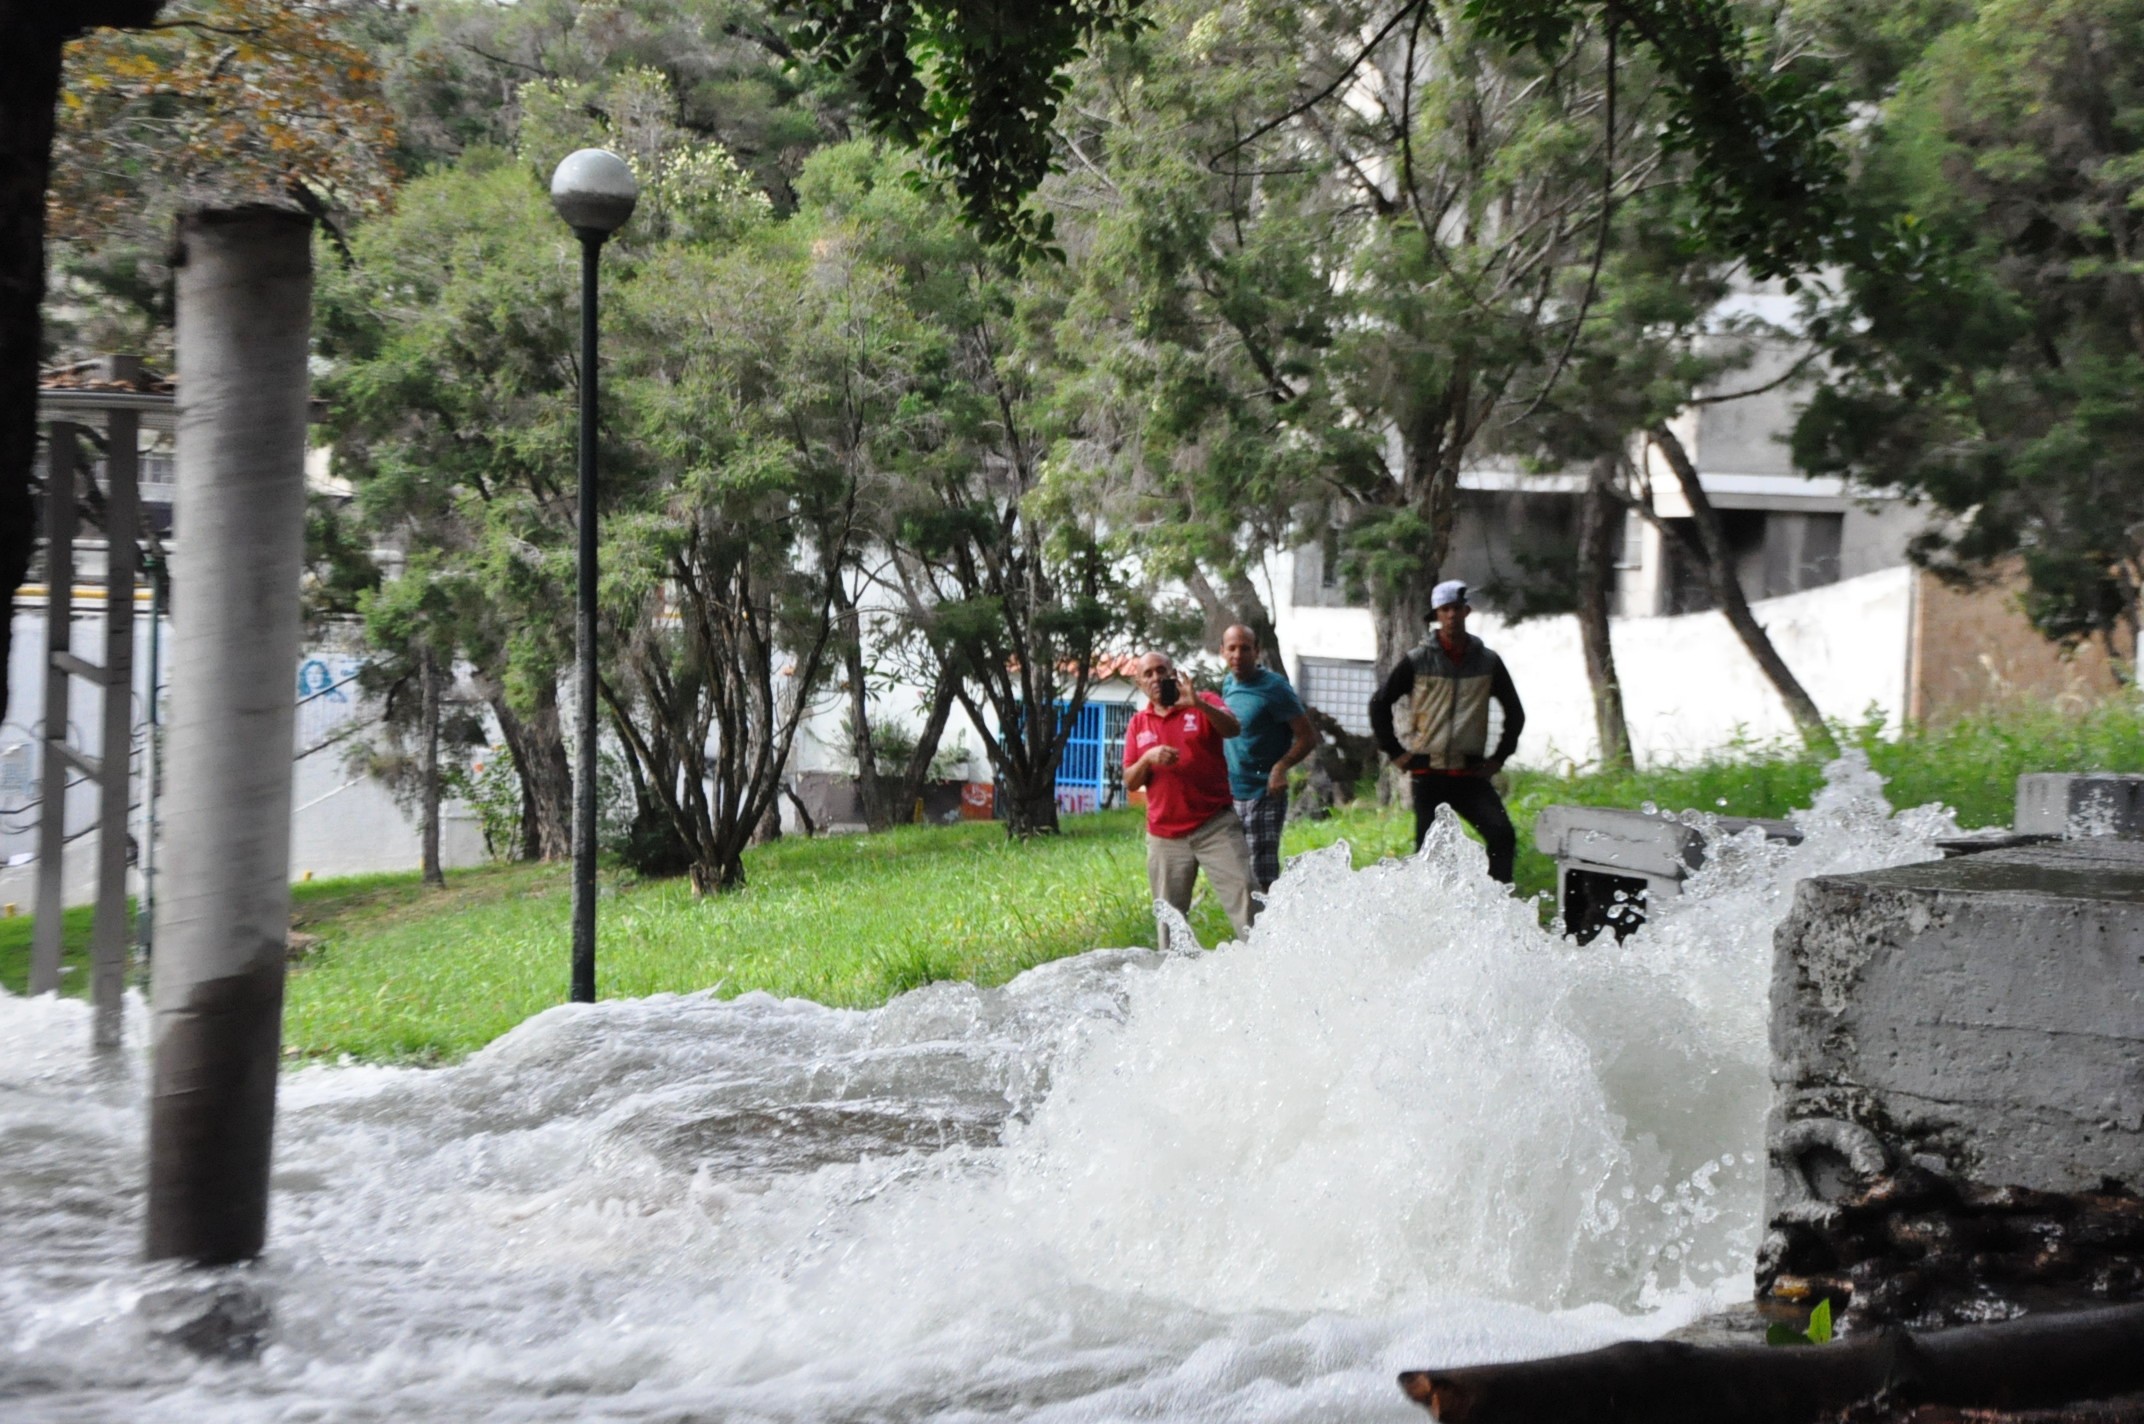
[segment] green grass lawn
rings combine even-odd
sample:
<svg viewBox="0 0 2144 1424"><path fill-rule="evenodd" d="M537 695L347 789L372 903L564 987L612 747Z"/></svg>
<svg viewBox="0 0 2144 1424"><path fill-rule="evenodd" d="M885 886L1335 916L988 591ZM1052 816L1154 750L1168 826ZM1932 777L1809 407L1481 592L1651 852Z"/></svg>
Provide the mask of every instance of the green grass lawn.
<svg viewBox="0 0 2144 1424"><path fill-rule="evenodd" d="M905 828L874 836L791 838L748 852L746 887L726 895L696 900L686 881L605 877L598 906L598 983L604 998L713 988L726 995L758 990L846 1006L871 1006L909 988L945 978L1000 983L1036 963L1098 945L1146 943L1150 936L1139 835L1128 814L1073 820L1064 836L1037 846L1012 845L995 825ZM425 892L408 876L353 897L309 901L296 916L298 930L321 939L291 976L285 1038L300 1054L406 1059L457 1056L566 996L570 944L568 867L554 865L485 868L451 875L446 891Z"/></svg>
<svg viewBox="0 0 2144 1424"><path fill-rule="evenodd" d="M685 881L606 876L599 904L599 990L605 998L713 989L727 996L757 990L862 1008L935 979L999 983L1038 963L1097 946L1149 943L1152 933L1137 812L1066 818L1064 835L1014 845L995 824L904 828L877 835L784 840L747 853L748 885L733 894L696 900ZM426 891L410 873L294 885L294 928L310 939L289 980L284 1037L292 1056L440 1062L461 1056L566 996L569 951L567 866L508 864L452 873L446 889ZM1883 741L1867 728L1856 734L1899 806L1942 800L1969 826L2008 823L2016 774L2024 770L2144 770L2144 717L2112 705L2080 718L2026 710ZM1521 836L1517 890L1530 899L1553 890L1554 864L1532 846L1532 818L1547 803L1701 808L1734 815L1778 816L1807 803L1822 779L1819 760L1788 746L1748 747L1698 765L1630 774L1513 772L1508 799ZM1347 837L1358 865L1411 849L1411 816L1360 802L1322 823L1291 825L1284 848L1292 855ZM27 982L31 919L0 918L0 986L21 993ZM66 912L67 992L86 992L90 910ZM1207 944L1227 937L1226 921L1202 889L1193 926Z"/></svg>

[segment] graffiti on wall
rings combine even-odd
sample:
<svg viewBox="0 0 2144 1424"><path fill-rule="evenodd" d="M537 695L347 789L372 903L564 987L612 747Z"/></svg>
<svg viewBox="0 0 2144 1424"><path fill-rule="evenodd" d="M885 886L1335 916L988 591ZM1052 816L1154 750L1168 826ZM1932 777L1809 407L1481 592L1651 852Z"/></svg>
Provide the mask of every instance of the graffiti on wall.
<svg viewBox="0 0 2144 1424"><path fill-rule="evenodd" d="M312 653L302 658L297 671L297 715L296 744L300 750L318 745L358 714L361 695L355 680L363 662L358 656L335 653Z"/></svg>

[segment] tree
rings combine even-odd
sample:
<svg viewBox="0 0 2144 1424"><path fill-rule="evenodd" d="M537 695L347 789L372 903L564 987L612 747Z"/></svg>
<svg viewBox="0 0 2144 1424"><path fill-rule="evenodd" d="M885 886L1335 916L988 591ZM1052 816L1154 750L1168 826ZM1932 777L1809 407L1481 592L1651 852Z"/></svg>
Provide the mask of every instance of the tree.
<svg viewBox="0 0 2144 1424"><path fill-rule="evenodd" d="M865 456L857 444L892 414L907 385L909 346L889 277L854 259L839 240L789 226L766 228L727 253L687 246L661 253L619 294L619 384L646 457L617 489L604 534L613 559L605 594L627 644L616 673L603 684L636 779L682 841L696 892L726 891L744 884L742 852L774 809L799 726L827 669L860 525L857 509Z"/></svg>
<svg viewBox="0 0 2144 1424"><path fill-rule="evenodd" d="M453 678L454 630L467 618L452 605L469 594L465 582L448 573L443 577L430 550L417 550L400 576L369 590L361 597L367 644L373 654L359 675L360 688L381 706L377 735L359 739L346 756L347 765L384 783L406 812L414 812L419 823L421 879L428 887L445 884L441 859L442 751L461 753L485 743L481 721L464 707L448 707Z"/></svg>
<svg viewBox="0 0 2144 1424"><path fill-rule="evenodd" d="M890 9L856 0L793 0L803 46L848 73L870 121L924 149L984 236L1030 252L1048 244L1052 225L1023 204L1053 164L1050 131L1066 91L1065 67L1100 39L1136 28L1140 0L992 0L986 5L927 0ZM1729 198L1716 206L1727 229L1758 245L1770 234L1819 230L1831 160L1823 93L1810 90L1802 71L1752 51L1722 0L1474 0L1472 12L1485 34L1534 47L1552 66L1574 39L1618 16L1663 56L1680 133ZM147 25L165 7L136 0L96 0L63 11L11 4L0 24L12 71L0 120L0 204L11 216L0 245L0 529L0 613L9 613L31 550L29 491L43 270L42 196L48 180L61 46L99 25ZM505 107L507 77L572 78L519 55L493 53L455 29L484 19L481 7L454 7L436 28L409 31L438 41L410 46L411 63L392 79L407 112L425 112L432 130L412 153L452 152L470 137L484 138L484 107ZM490 68L491 99L441 93L456 86L422 61L445 52L479 58ZM795 53L789 40L748 16L715 28L750 40L785 62ZM579 18L571 0L545 0L508 9L534 28ZM1324 94L1329 100L1367 59L1389 74L1386 54L1364 51ZM1404 6L1410 59L1428 10L1420 1ZM639 24L634 33L664 55L676 30ZM696 8L645 0L639 9L659 20ZM1328 38L1353 42L1369 31L1328 27ZM281 8L325 13L325 5Z"/></svg>
<svg viewBox="0 0 2144 1424"><path fill-rule="evenodd" d="M384 110L374 101L374 77L364 56L339 40L334 5L257 0L178 0L171 4L96 0L72 6L7 5L0 22L9 71L0 91L0 282L0 716L5 714L14 593L26 575L36 526L32 502L36 366L42 355L46 230L76 234L115 209L134 210L167 229L178 196L237 205L266 198L317 217L376 197L387 177L378 160ZM128 278L130 300L161 303L162 282L142 286ZM153 185L161 200L143 201Z"/></svg>
<svg viewBox="0 0 2144 1424"><path fill-rule="evenodd" d="M2131 118L2144 94L2144 6L2133 0L2035 5L1995 0L1930 44L1871 127L1857 196L1866 229L1883 237L1848 268L1821 317L1830 368L1794 434L1797 464L1911 492L1951 518L1916 544L1915 555L1949 577L1970 580L2008 557L2023 563L2027 614L2051 638L2099 638L2117 658L2134 657L2144 589L2144 367L2144 217L2144 131Z"/></svg>
<svg viewBox="0 0 2144 1424"><path fill-rule="evenodd" d="M1828 725L1749 607L1721 521L1675 428L1674 416L1695 405L1717 404L1749 393L1751 382L1742 378L1762 342L1784 340L1786 335L1752 318L1721 317L1720 306L1745 268L1736 259L1677 241L1673 209L1686 195L1662 182L1648 198L1619 211L1600 273L1566 278L1590 286L1589 318L1570 345L1565 378L1548 387L1500 437L1507 448L1537 458L1580 464L1589 472L1581 503L1575 598L1604 761L1628 760L1628 732L1621 724L1622 689L1615 679L1607 613L1611 569L1609 515L1630 511L1649 521L1704 570L1711 598L1780 698L1807 744L1822 753L1836 751ZM1654 499L1650 473L1636 457L1641 445L1658 453L1690 513L1689 520L1662 520Z"/></svg>
<svg viewBox="0 0 2144 1424"><path fill-rule="evenodd" d="M388 90L401 114L406 161L422 170L448 163L471 147L509 147L517 141L521 91L530 81L599 89L607 77L635 70L661 75L665 118L692 141L719 143L785 211L793 203L792 183L807 153L846 134L852 103L837 78L799 60L780 7L751 0L620 0L598 5L576 0L524 0L509 6L481 0L445 0L423 6L405 34L383 54Z"/></svg>
<svg viewBox="0 0 2144 1424"><path fill-rule="evenodd" d="M496 151L478 151L454 168L407 186L395 214L365 224L352 238L353 263L322 272L315 347L330 363L320 379L338 471L357 489L354 513L373 541L412 548L424 557L405 576L454 581L461 594L437 602L426 641L447 657L466 656L498 695L494 707L514 758L537 835L526 852L547 859L570 855L571 799L556 679L571 655L569 630L551 613L570 602L574 467L571 240L528 171Z"/></svg>
<svg viewBox="0 0 2144 1424"><path fill-rule="evenodd" d="M858 799L868 828L878 830L906 820L930 779L959 689L959 674L932 650L913 622L898 611L867 609L862 596L897 584L892 556L883 542L887 527L880 508L861 517L871 543L859 546L852 556L852 572L836 598L840 621L837 637L847 708L843 726L856 767ZM922 699L923 721L917 728L880 718L871 710L873 685L881 681L927 689Z"/></svg>
<svg viewBox="0 0 2144 1424"><path fill-rule="evenodd" d="M382 203L397 178L391 158L396 133L360 23L370 13L345 3L270 3L266 0L179 0L150 29L101 31L71 45L58 115L49 211L55 286L65 299L50 315L49 339L70 355L122 349L161 359L170 351L171 223L184 205L270 203L339 224Z"/></svg>
<svg viewBox="0 0 2144 1424"><path fill-rule="evenodd" d="M1270 611L1253 578L1269 553L1295 543L1301 511L1315 506L1332 470L1360 463L1360 434L1335 406L1330 355L1347 303L1331 269L1339 255L1320 164L1258 172L1212 162L1254 118L1288 106L1294 74L1251 39L1179 32L1173 12L1164 10L1138 45L1111 46L1074 94L1067 146L1081 160L1045 193L1066 221L1077 287L1060 340L1082 367L1071 395L1089 432L1084 459L1113 526L1137 531L1137 561L1149 576L1180 581L1198 603L1211 643L1232 623L1251 627L1270 666L1285 667Z"/></svg>
<svg viewBox="0 0 2144 1424"><path fill-rule="evenodd" d="M1846 98L1824 57L1799 40L1796 27L1736 0L1466 0L1465 12L1484 34L1550 61L1570 51L1590 31L1621 31L1644 50L1657 76L1666 117L1661 133L1667 152L1688 157L1689 225L1704 246L1737 258L1757 277L1796 281L1824 261L1847 231L1846 157L1836 135L1847 118Z"/></svg>
<svg viewBox="0 0 2144 1424"><path fill-rule="evenodd" d="M1130 611L1095 511L1070 476L1088 433L1062 395L1078 372L1059 345L1068 286L1061 268L1019 273L945 209L902 180L906 166L860 145L832 151L810 164L802 185L807 207L851 225L861 250L896 274L923 343L911 422L886 449L895 471L885 485L877 531L892 554L882 579L949 676L952 695L975 725L1001 785L999 805L1011 836L1056 832L1055 772L1086 696L1104 638L1129 625Z"/></svg>
<svg viewBox="0 0 2144 1424"><path fill-rule="evenodd" d="M873 127L921 154L928 167L949 181L967 221L985 242L1025 253L1044 249L1053 237L1052 217L1027 202L1054 165L1054 124L1071 82L1066 71L1097 39L1133 30L1140 0L913 0L893 6L865 0L794 0L799 46L848 76Z"/></svg>
<svg viewBox="0 0 2144 1424"><path fill-rule="evenodd" d="M1248 409L1276 421L1270 436L1234 416L1224 423L1274 453L1256 469L1292 480L1244 506L1289 509L1338 527L1347 572L1370 595L1381 661L1390 662L1420 638L1429 595L1450 550L1460 473L1501 426L1554 380L1585 306L1564 300L1567 275L1596 261L1612 204L1649 180L1661 162L1642 71L1622 78L1606 34L1577 35L1548 62L1474 31L1462 9L1421 0L1330 0L1284 11L1155 5L1152 37L1111 53L1097 82L1106 155L1096 165L1148 257L1133 269L1152 274L1135 310L1134 339L1226 356L1225 389L1259 393ZM1265 75L1263 83L1210 83L1215 73Z"/></svg>

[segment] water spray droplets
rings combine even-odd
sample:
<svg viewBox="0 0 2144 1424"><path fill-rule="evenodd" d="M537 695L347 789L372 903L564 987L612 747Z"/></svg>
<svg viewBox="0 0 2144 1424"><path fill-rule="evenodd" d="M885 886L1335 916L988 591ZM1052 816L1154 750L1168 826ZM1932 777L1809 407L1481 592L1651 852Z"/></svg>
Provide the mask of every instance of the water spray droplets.
<svg viewBox="0 0 2144 1424"><path fill-rule="evenodd" d="M1798 877L1930 857L1941 811L1889 813L1865 760L1845 757L1807 814L1799 847L1684 816L1707 837L1706 865L1622 944L1571 945L1488 877L1482 849L1442 816L1419 854L1355 870L1343 844L1296 859L1245 939L1202 953L1179 918L1166 926L1170 950L1104 949L1039 967L1000 989L936 983L868 1013L767 997L662 996L544 1013L454 1069L308 1069L287 1078L279 1125L275 1253L258 1270L276 1299L277 1345L242 1377L142 1348L130 1303L153 1283L133 1265L141 1132L138 1081L82 1099L83 1006L0 997L0 1139L37 1148L0 1156L0 1202L34 1203L53 1178L72 1183L66 1218L0 1266L0 1330L14 1341L16 1378L47 1381L70 1418L330 1418L368 1410L414 1421L707 1416L806 1422L869 1406L881 1417L1348 1418L1391 1396L1390 1359L1583 1348L1650 1326L1612 1316L1744 1291L1758 1233L1770 933Z"/></svg>

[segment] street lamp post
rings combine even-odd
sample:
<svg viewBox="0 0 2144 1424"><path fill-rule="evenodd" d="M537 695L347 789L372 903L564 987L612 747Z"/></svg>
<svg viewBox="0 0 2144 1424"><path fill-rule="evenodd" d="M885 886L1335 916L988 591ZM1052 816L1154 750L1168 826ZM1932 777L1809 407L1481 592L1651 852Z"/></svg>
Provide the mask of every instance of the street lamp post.
<svg viewBox="0 0 2144 1424"><path fill-rule="evenodd" d="M574 795L571 1000L575 1002L595 1002L595 905L597 692L596 665L597 312L598 256L607 237L630 218L637 200L637 184L626 162L604 149L582 149L567 156L554 172L550 189L554 207L581 242L581 349L579 426L576 697L577 742Z"/></svg>

